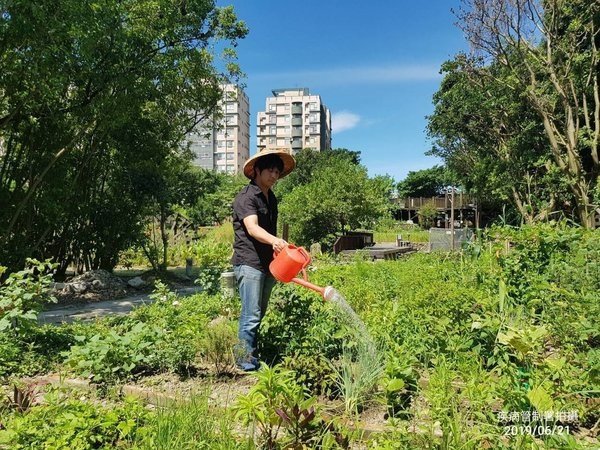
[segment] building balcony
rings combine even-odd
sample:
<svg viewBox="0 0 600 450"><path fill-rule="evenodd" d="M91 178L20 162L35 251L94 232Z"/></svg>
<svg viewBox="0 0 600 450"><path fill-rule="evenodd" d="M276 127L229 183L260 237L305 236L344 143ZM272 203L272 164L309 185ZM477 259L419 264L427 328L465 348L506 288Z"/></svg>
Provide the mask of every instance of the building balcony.
<svg viewBox="0 0 600 450"><path fill-rule="evenodd" d="M303 124L303 122L302 117L292 117L292 118L291 122L292 126L298 126Z"/></svg>
<svg viewBox="0 0 600 450"><path fill-rule="evenodd" d="M292 105L291 112L293 114L302 114L303 110L302 105Z"/></svg>
<svg viewBox="0 0 600 450"><path fill-rule="evenodd" d="M291 147L294 149L301 149L302 147L302 140L300 139L294 139L293 141L292 139Z"/></svg>
<svg viewBox="0 0 600 450"><path fill-rule="evenodd" d="M294 137L302 137L303 132L301 127L296 127L298 128L293 128L291 132L291 136Z"/></svg>

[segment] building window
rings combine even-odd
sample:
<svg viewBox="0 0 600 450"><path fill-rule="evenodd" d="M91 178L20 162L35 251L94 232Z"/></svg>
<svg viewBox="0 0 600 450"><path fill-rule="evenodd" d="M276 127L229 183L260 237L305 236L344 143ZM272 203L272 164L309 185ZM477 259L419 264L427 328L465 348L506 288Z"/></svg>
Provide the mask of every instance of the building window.
<svg viewBox="0 0 600 450"><path fill-rule="evenodd" d="M227 153L227 155L226 159L229 160L233 160L234 158L234 154L232 153Z"/></svg>
<svg viewBox="0 0 600 450"><path fill-rule="evenodd" d="M275 138L271 137L269 139L269 144L275 144L276 140Z"/></svg>
<svg viewBox="0 0 600 450"><path fill-rule="evenodd" d="M215 159L216 161L220 161L224 159L224 153L215 153Z"/></svg>
<svg viewBox="0 0 600 450"><path fill-rule="evenodd" d="M276 111L276 105L272 104L270 104L268 108L269 111Z"/></svg>

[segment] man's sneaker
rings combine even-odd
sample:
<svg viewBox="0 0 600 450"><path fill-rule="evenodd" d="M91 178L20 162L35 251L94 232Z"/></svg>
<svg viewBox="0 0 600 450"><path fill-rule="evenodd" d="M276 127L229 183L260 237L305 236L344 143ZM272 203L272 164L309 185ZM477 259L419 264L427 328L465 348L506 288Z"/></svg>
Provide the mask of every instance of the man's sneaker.
<svg viewBox="0 0 600 450"><path fill-rule="evenodd" d="M237 362L237 367L241 370L245 372L250 372L258 370L260 366L258 359L252 356L249 357L244 359Z"/></svg>
<svg viewBox="0 0 600 450"><path fill-rule="evenodd" d="M250 362L243 362L237 364L237 368L245 372L252 372L257 370L257 366L254 364Z"/></svg>

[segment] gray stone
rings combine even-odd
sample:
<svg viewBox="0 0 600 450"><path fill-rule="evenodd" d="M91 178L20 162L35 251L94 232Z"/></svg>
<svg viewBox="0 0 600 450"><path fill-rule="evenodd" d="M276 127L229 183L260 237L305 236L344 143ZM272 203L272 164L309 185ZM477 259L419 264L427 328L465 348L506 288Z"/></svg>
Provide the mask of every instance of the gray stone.
<svg viewBox="0 0 600 450"><path fill-rule="evenodd" d="M317 242L310 245L310 254L313 256L319 256L323 253L322 252L321 244Z"/></svg>
<svg viewBox="0 0 600 450"><path fill-rule="evenodd" d="M105 288L105 283L98 279L92 281L92 287L96 290L101 290Z"/></svg>
<svg viewBox="0 0 600 450"><path fill-rule="evenodd" d="M146 282L140 277L139 276L133 278L127 282L128 285L137 289L141 288L145 286L146 286Z"/></svg>
<svg viewBox="0 0 600 450"><path fill-rule="evenodd" d="M71 289L72 287L73 292L80 294L86 292L89 288L90 284L83 282L76 282L74 283L70 283Z"/></svg>

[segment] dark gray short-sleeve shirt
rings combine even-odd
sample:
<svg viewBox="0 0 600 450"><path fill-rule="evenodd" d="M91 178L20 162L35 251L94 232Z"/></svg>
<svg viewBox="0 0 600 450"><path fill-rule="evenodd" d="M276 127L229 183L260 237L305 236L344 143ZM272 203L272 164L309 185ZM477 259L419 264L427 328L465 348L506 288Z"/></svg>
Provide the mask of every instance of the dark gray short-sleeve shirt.
<svg viewBox="0 0 600 450"><path fill-rule="evenodd" d="M269 202L256 183L252 181L236 195L233 205L234 251L232 259L232 265L247 265L265 273L269 272L268 267L273 258L273 250L271 245L262 243L250 236L242 220L251 215L258 215L258 225L271 234L276 236L278 210L276 197L270 189L268 192Z"/></svg>

